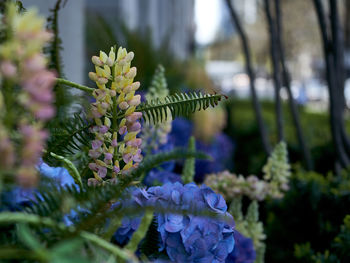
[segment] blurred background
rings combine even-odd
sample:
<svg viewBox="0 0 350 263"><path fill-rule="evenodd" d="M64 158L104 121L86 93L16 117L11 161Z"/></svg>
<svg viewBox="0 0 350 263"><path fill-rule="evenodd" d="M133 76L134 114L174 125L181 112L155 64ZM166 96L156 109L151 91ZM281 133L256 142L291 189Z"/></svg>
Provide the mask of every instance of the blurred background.
<svg viewBox="0 0 350 263"><path fill-rule="evenodd" d="M138 69L138 79L142 84L142 88L147 89L157 64L163 64L166 69L166 75L171 91L194 89L201 89L207 92L219 92L229 96L229 109L225 117L225 125L221 125L234 140L240 155L235 157L236 172L257 173L266 158L263 152L264 145L259 138L259 127L251 100L251 81L246 69L245 55L242 48L241 36L233 20L225 0L99 0L76 0L72 1L61 1L61 9L59 13L59 31L62 42L63 72L67 79L88 85L93 85L86 76L91 66L89 58L100 50L108 50L111 45L122 45L136 53L135 63ZM270 50L271 36L263 0L241 0L231 2L249 46L250 63L254 74L255 91L262 109L262 116L268 140L274 143L281 139L277 126L283 126L283 136L288 142L293 162L305 162L305 152L308 152L308 167L324 173L335 169L337 150L332 147L332 135L328 117L330 97L327 82L327 67L324 57L323 43L316 10L313 1L295 0L283 0L279 6L280 24L279 34L283 47L283 62L288 75L288 90L281 70L277 87L281 102L280 110L284 120L275 122L276 79L274 75L276 71ZM343 74L341 88L344 95L344 111L343 118L347 119L346 110L350 102L350 85L349 79L350 56L350 22L349 18L350 8L349 1L337 0L337 5L339 25L341 30ZM27 7L35 4L46 17L55 6L56 0L24 0L23 4ZM289 97L288 91L292 95L297 112L304 143L300 146L300 139L295 132L295 116L291 115L288 104ZM327 14L331 10L327 1L321 1ZM274 20L273 1L267 1L272 3L271 12ZM258 154L252 157L251 150Z"/></svg>
<svg viewBox="0 0 350 263"><path fill-rule="evenodd" d="M142 90L147 90L157 65L162 64L165 68L165 73L171 93L178 91L201 90L205 92L225 94L228 98L220 108L196 114L190 119L174 121L172 134L184 136L177 141L185 143L191 134L195 135L200 149L209 151L214 160L210 165L196 164L196 181L203 182L205 174L226 170L239 174L255 174L259 176L273 145L282 140L287 142L290 161L297 176L285 201L266 205L262 212L267 231L267 262L296 262L292 255L297 243L311 242L316 251L323 251L336 234L345 215L344 198L349 202L350 187L345 191L346 197L334 197L330 187L343 184L339 176L336 181L325 176L330 173L341 176L350 164L349 116L350 96L350 0L141 0L61 0L60 5L59 20L59 32L62 43L63 73L67 79L90 86L95 85L87 78L92 66L89 59L101 50L107 51L112 45L122 46L135 53L134 65L138 68L137 80L141 82ZM44 15L49 16L57 0L22 0L24 7L35 5ZM301 215L309 211L307 220L296 219L293 210ZM331 209L329 200L336 200ZM288 231L281 225L288 226Z"/></svg>

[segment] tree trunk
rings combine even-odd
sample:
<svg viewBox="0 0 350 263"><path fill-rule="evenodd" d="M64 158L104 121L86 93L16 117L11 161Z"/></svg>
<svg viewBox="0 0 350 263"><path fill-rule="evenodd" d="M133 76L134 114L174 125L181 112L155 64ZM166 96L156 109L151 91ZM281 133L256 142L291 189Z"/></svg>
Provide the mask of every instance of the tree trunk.
<svg viewBox="0 0 350 263"><path fill-rule="evenodd" d="M281 86L281 78L280 71L279 56L277 46L277 34L275 25L274 20L271 15L270 4L270 0L265 0L265 12L268 25L270 40L270 52L273 68L273 76L275 92L275 104L276 120L278 136L278 140L280 141L284 140L283 121L282 106L280 94Z"/></svg>
<svg viewBox="0 0 350 263"><path fill-rule="evenodd" d="M258 99L256 92L255 85L255 77L254 72L252 68L251 61L250 51L247 37L241 25L240 21L236 12L230 0L225 0L230 13L232 22L238 33L240 37L242 47L245 59L245 64L246 70L250 80L250 89L252 97L253 106L257 121L258 125L263 146L266 153L268 154L271 152L271 148L265 125L263 120L261 106Z"/></svg>
<svg viewBox="0 0 350 263"><path fill-rule="evenodd" d="M322 40L324 56L326 68L326 77L328 85L329 94L330 100L330 122L333 142L338 159L340 163L345 169L349 164L349 159L347 154L344 148L342 137L341 126L342 120L338 110L339 100L337 84L335 71L334 64L334 57L332 53L333 46L332 45L330 36L328 36L327 31L327 23L323 5L322 4L321 0L313 0L318 20ZM330 0L331 4L333 0Z"/></svg>
<svg viewBox="0 0 350 263"><path fill-rule="evenodd" d="M285 64L285 58L283 41L282 32L283 32L282 25L282 15L280 5L280 0L275 0L275 11L277 35L277 43L282 71L282 75L283 83L286 88L288 95L290 108L294 125L296 130L298 140L304 159L306 167L310 171L313 167L313 166L310 152L306 144L303 133L300 121L298 110L291 90L290 81L290 76L287 68Z"/></svg>

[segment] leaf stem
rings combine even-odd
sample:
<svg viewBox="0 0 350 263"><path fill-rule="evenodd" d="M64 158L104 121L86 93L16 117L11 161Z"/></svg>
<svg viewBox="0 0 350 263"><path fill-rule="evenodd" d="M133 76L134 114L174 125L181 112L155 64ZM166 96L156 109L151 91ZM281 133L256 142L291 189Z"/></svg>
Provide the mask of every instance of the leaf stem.
<svg viewBox="0 0 350 263"><path fill-rule="evenodd" d="M90 87L78 84L65 79L60 78L56 78L56 83L65 85L71 87L79 89L83 91L91 93L95 90L94 88L90 88Z"/></svg>

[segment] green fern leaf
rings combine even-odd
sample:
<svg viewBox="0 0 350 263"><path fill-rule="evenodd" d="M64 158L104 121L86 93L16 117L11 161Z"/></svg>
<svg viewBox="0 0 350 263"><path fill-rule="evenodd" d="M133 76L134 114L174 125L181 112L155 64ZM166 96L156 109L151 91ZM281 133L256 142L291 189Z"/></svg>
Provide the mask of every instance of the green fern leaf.
<svg viewBox="0 0 350 263"><path fill-rule="evenodd" d="M226 96L219 94L205 94L192 92L190 93L177 93L173 95L167 96L163 99L158 99L149 101L141 105L135 110L143 113L143 118L148 122L154 124L164 121L168 119L168 113L172 115L172 120L179 116L187 116L194 112L207 109L209 106L216 107L221 99ZM169 113L168 108L171 112Z"/></svg>
<svg viewBox="0 0 350 263"><path fill-rule="evenodd" d="M90 146L90 143L93 138L89 130L90 124L85 117L75 113L74 117L61 121L55 123L51 123L49 127L51 137L47 143L47 152L43 157L45 162L52 166L56 166L60 163L48 153L53 152L59 156L68 157L72 156L77 153L87 152ZM82 161L85 158L81 158Z"/></svg>

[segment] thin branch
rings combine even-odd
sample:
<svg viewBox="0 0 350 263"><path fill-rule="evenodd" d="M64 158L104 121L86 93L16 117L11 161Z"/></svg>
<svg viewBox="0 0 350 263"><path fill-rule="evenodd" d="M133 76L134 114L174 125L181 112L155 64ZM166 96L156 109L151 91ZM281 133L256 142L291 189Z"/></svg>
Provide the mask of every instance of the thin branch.
<svg viewBox="0 0 350 263"><path fill-rule="evenodd" d="M328 85L329 94L330 102L330 122L333 142L336 153L342 167L346 167L350 164L349 158L346 153L343 144L341 136L341 128L339 124L340 123L339 118L341 117L337 112L336 89L335 73L334 72L332 50L331 44L331 40L327 33L327 28L326 17L323 5L321 0L313 0L317 17L322 40L324 56L326 67L326 77Z"/></svg>
<svg viewBox="0 0 350 263"><path fill-rule="evenodd" d="M292 117L296 131L298 140L305 162L307 169L311 170L313 166L310 152L305 141L300 121L299 113L291 90L290 81L290 75L287 67L285 63L285 59L283 39L282 34L283 30L282 21L282 15L280 5L280 0L275 0L276 27L277 31L277 43L279 55L281 66L283 83L286 88L288 94L290 110L291 110Z"/></svg>
<svg viewBox="0 0 350 263"><path fill-rule="evenodd" d="M266 17L268 24L269 33L270 39L270 52L273 68L273 76L275 91L275 108L277 128L278 136L278 140L280 141L284 140L283 122L282 109L281 96L280 98L281 82L280 73L279 56L277 46L277 34L274 20L272 17L270 7L270 0L265 0L265 5L264 3Z"/></svg>
<svg viewBox="0 0 350 263"><path fill-rule="evenodd" d="M240 37L242 47L245 59L245 64L246 70L250 80L250 88L252 99L253 106L256 117L263 146L264 150L268 155L271 151L271 148L266 127L265 126L262 114L261 106L258 99L255 86L255 75L251 63L250 49L249 46L248 39L242 27L238 16L230 0L225 0L230 13L233 26L235 27Z"/></svg>

